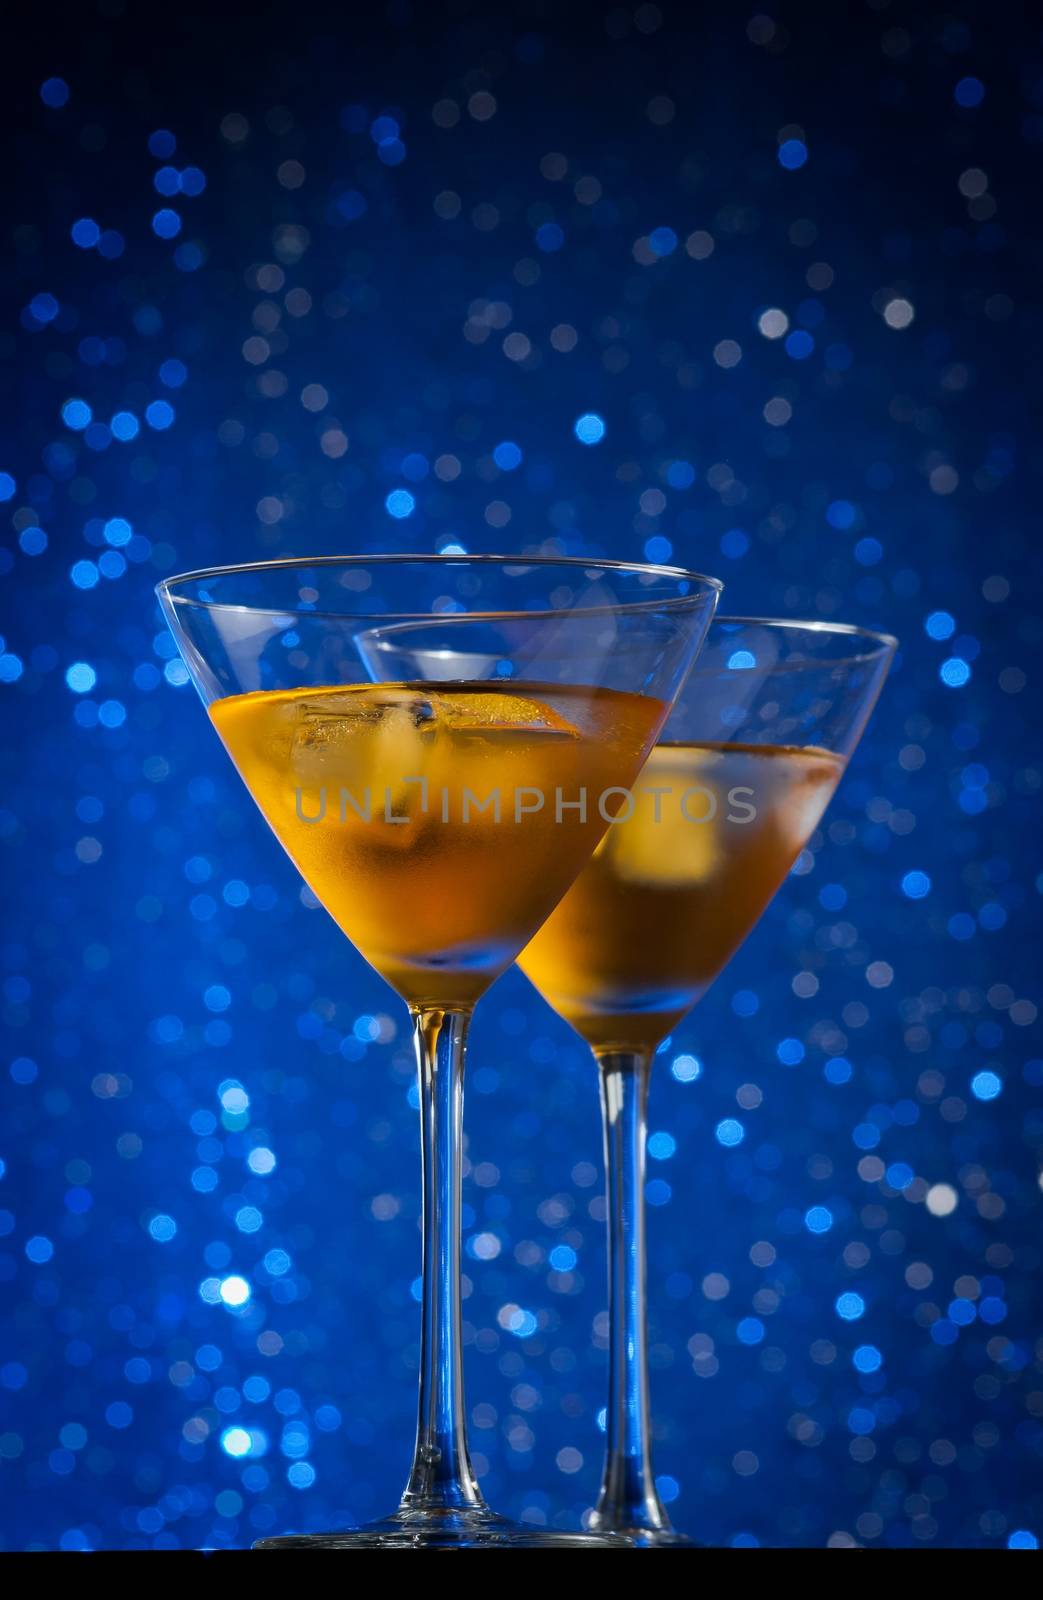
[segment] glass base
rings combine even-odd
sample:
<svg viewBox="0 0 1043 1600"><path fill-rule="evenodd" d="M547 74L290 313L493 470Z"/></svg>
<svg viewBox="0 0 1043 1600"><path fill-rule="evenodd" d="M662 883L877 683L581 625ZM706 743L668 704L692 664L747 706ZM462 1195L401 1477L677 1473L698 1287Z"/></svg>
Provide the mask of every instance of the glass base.
<svg viewBox="0 0 1043 1600"><path fill-rule="evenodd" d="M660 1530L639 1529L627 1530L627 1536L637 1548L705 1548L699 1542L672 1529Z"/></svg>
<svg viewBox="0 0 1043 1600"><path fill-rule="evenodd" d="M513 1522L487 1511L453 1511L397 1513L388 1519L368 1524L354 1530L310 1535L288 1535L261 1539L252 1546L257 1550L386 1548L390 1549L529 1548L633 1548L634 1540L618 1534L549 1529Z"/></svg>
<svg viewBox="0 0 1043 1600"><path fill-rule="evenodd" d="M601 1514L594 1513L595 1530L604 1534L610 1531L625 1538L632 1546L639 1548L706 1548L701 1542L677 1531L666 1521L663 1527L643 1523L627 1524L623 1521L616 1523L609 1529L601 1527Z"/></svg>

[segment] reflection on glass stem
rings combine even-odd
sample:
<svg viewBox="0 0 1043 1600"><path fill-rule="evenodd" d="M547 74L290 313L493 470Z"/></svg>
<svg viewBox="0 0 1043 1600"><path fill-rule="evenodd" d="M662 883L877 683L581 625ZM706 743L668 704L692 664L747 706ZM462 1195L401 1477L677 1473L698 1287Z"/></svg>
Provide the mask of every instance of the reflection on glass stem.
<svg viewBox="0 0 1043 1600"><path fill-rule="evenodd" d="M608 1051L598 1052L603 1120L607 1187L610 1330L610 1366L604 1475L592 1527L624 1532L643 1544L679 1544L689 1542L675 1533L656 1490L651 1461L649 1384L647 1362L645 1216L644 1206L646 1115L652 1052Z"/></svg>

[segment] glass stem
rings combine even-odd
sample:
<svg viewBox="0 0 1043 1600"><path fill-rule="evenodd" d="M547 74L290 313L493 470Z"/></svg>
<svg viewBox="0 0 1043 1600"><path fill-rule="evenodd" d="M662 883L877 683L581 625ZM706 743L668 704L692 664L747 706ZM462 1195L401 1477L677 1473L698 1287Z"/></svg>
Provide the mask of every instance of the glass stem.
<svg viewBox="0 0 1043 1600"><path fill-rule="evenodd" d="M607 1183L610 1339L606 1462L593 1527L610 1531L671 1531L671 1524L656 1492L651 1463L650 1416L646 1326L645 1179L646 1113L651 1063L651 1052L598 1052Z"/></svg>
<svg viewBox="0 0 1043 1600"><path fill-rule="evenodd" d="M422 1164L422 1332L418 1427L413 1465L400 1509L404 1513L433 1513L485 1508L468 1455L463 1389L461 1250L463 1072L470 1013L425 1009L412 1011L420 1098Z"/></svg>

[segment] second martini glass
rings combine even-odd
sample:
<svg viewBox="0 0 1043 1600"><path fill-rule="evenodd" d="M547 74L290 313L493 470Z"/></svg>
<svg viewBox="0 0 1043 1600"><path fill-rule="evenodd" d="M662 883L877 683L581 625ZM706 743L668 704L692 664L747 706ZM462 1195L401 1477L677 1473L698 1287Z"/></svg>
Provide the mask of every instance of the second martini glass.
<svg viewBox="0 0 1043 1600"><path fill-rule="evenodd" d="M384 1521L353 1531L262 1540L263 1548L596 1547L626 1543L611 1535L537 1529L510 1523L488 1510L468 1456L463 1389L460 1241L463 1063L473 1005L527 942L581 869L642 766L706 632L720 585L676 569L527 557L373 557L276 562L200 572L166 580L158 591L167 620L216 730L275 835L342 930L407 1003L412 1018L419 1079L423 1176L423 1283L419 1417L413 1467L399 1508ZM382 628L408 629L411 645L437 668L374 681L371 659Z"/></svg>
<svg viewBox="0 0 1043 1600"><path fill-rule="evenodd" d="M519 965L547 1000L591 1047L599 1068L608 1190L610 1335L606 1465L593 1527L627 1533L641 1546L667 1546L691 1542L674 1531L655 1487L651 1458L646 1336L644 1180L647 1094L655 1048L707 990L755 924L815 829L844 771L880 692L896 646L892 638L834 624L718 618L636 787L633 804L620 812L580 877L519 958Z"/></svg>

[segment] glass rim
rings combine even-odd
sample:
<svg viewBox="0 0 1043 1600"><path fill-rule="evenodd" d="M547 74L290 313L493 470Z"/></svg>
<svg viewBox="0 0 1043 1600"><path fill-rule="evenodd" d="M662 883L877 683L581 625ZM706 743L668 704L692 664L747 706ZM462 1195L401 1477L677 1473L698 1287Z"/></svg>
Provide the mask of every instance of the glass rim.
<svg viewBox="0 0 1043 1600"><path fill-rule="evenodd" d="M706 597L706 591L720 596L724 581L685 568L654 563L578 557L501 554L376 553L372 555L288 557L190 570L159 581L153 590L164 604L193 606L203 610L246 612L262 615L302 615L308 617L334 617L350 620L414 621L452 620L454 616L472 621L493 617L532 617L575 614L591 615L627 610L686 606ZM330 612L314 609L299 612L292 608L203 600L176 592L176 586L208 579L297 568L409 564L434 565L541 566L653 575L698 584L702 592L649 599L622 600L609 606L578 606L572 611L546 608L532 610L498 609L443 614L427 612Z"/></svg>
<svg viewBox="0 0 1043 1600"><path fill-rule="evenodd" d="M724 625L753 626L773 628L791 628L814 633L861 639L874 644L877 648L858 655L843 658L852 662L868 660L899 648L900 642L896 636L857 625L818 619L809 620L796 618L727 615L716 613L709 624L711 629ZM699 666L698 657L694 667Z"/></svg>

